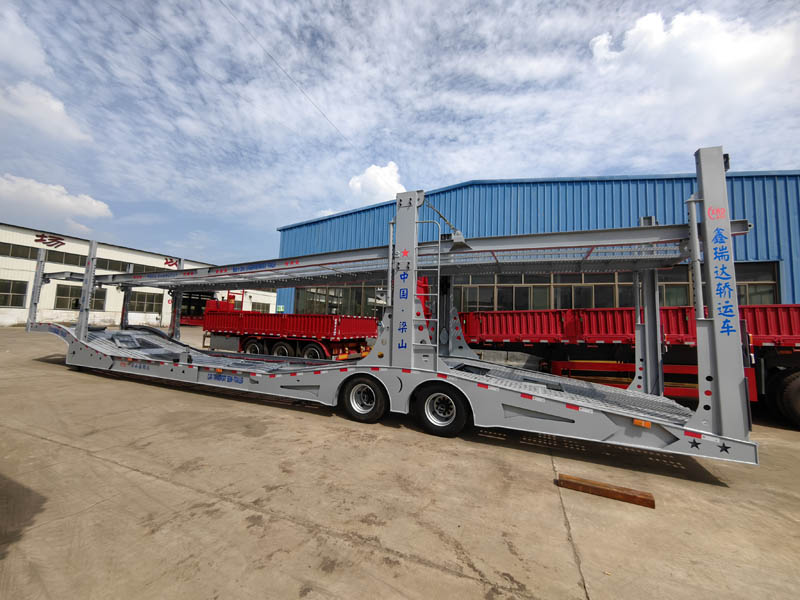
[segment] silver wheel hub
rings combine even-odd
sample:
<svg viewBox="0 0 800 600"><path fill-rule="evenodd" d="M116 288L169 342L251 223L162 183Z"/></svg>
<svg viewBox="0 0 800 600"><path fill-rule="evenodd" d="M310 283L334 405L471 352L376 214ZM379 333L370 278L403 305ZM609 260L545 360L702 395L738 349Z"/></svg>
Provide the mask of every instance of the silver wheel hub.
<svg viewBox="0 0 800 600"><path fill-rule="evenodd" d="M443 393L434 393L427 397L424 406L425 415L429 422L439 427L445 427L451 424L455 420L456 414L456 406L451 397Z"/></svg>
<svg viewBox="0 0 800 600"><path fill-rule="evenodd" d="M363 383L360 383L354 386L349 395L349 401L353 410L360 414L367 414L374 408L376 399L375 394L371 386Z"/></svg>

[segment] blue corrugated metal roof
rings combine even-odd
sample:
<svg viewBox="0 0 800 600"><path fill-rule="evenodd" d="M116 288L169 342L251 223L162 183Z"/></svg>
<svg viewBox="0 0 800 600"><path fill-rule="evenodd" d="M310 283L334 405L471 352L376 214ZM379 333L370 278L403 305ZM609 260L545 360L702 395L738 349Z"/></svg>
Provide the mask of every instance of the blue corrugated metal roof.
<svg viewBox="0 0 800 600"><path fill-rule="evenodd" d="M425 196L430 196L435 194L473 185L488 184L550 183L589 181L621 181L659 179L695 179L695 173L684 173L682 174L648 175L628 176L624 175L616 176L598 176L535 178L501 179L497 180L471 180L427 191ZM312 223L352 214L357 212L374 209L381 206L394 205L395 200L386 201L333 214L284 225L277 228L278 232ZM790 170L779 170L775 171L748 171L728 173L728 177L737 176L762 176L785 175L800 175L800 171Z"/></svg>
<svg viewBox="0 0 800 600"><path fill-rule="evenodd" d="M640 217L654 215L660 224L686 223L685 200L696 190L695 174L664 175L500 180L475 180L426 192L426 198L469 238L503 235L598 229L635 226ZM728 172L727 180L733 218L747 218L755 226L750 234L737 239L734 246L736 261L781 261L781 298L783 302L800 302L800 171ZM281 227L280 256L284 257L381 245L388 241L388 222L394 217L395 203L390 201L338 214ZM435 239L435 227L423 224L420 228L420 239L424 241ZM423 220L440 220L427 206L420 212ZM284 304L290 304L283 293Z"/></svg>

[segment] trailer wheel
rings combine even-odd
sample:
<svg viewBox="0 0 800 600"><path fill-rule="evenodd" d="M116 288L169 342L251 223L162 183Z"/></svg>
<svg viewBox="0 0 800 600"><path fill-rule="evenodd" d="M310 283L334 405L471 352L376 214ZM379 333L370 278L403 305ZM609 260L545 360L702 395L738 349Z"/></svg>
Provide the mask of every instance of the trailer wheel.
<svg viewBox="0 0 800 600"><path fill-rule="evenodd" d="M303 347L302 353L302 357L308 359L323 359L325 355L324 351L320 345L316 343L312 342Z"/></svg>
<svg viewBox="0 0 800 600"><path fill-rule="evenodd" d="M347 415L354 420L366 423L373 423L379 420L384 414L388 405L388 399L385 391L381 385L371 377L361 376L356 376L346 382L342 389L340 396L340 401Z"/></svg>
<svg viewBox="0 0 800 600"><path fill-rule="evenodd" d="M294 346L286 342L281 341L274 344L271 354L275 356L292 357L295 355Z"/></svg>
<svg viewBox="0 0 800 600"><path fill-rule="evenodd" d="M783 380L778 400L778 405L785 417L796 427L800 427L800 371L794 371Z"/></svg>
<svg viewBox="0 0 800 600"><path fill-rule="evenodd" d="M417 412L422 426L428 433L445 437L452 437L458 435L467 424L469 411L467 401L460 392L451 386L440 383L435 383L423 387L416 392Z"/></svg>
<svg viewBox="0 0 800 600"><path fill-rule="evenodd" d="M250 339L245 342L244 347L244 353L249 354L264 354L263 347L261 342L255 339Z"/></svg>

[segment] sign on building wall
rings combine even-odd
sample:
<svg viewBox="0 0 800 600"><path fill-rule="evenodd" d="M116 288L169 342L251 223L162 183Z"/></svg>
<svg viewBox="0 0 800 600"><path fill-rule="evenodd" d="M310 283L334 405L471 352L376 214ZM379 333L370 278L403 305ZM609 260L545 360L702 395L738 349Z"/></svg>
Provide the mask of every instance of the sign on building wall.
<svg viewBox="0 0 800 600"><path fill-rule="evenodd" d="M53 234L39 233L35 235L34 240L35 243L41 243L49 247L53 248L57 248L66 244L64 238Z"/></svg>

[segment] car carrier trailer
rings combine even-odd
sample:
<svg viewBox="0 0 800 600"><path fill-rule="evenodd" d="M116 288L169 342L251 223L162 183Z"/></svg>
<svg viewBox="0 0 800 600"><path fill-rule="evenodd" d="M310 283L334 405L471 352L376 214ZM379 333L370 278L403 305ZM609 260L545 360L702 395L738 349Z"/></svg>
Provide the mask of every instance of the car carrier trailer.
<svg viewBox="0 0 800 600"><path fill-rule="evenodd" d="M730 221L722 147L697 150L697 194L688 200L688 224L661 226L646 222L632 228L470 239L455 230L431 242L419 243L418 226L424 223L440 229L439 221L419 221L419 210L426 201L422 190L397 194L395 219L388 224L388 246L204 268L142 274L94 275L97 242L91 242L85 273L44 273L44 256L40 251L27 329L54 333L68 343L67 365L256 394L285 397L332 406L341 405L351 419L375 423L387 412L416 413L427 432L448 436L457 434L469 421L483 428L506 428L657 451L757 464L757 444L749 440L750 418L738 331L739 321L731 236L748 232L747 221ZM625 390L482 361L469 349L452 301L450 279L457 274L545 272L634 271L634 286L641 291L643 311L637 311L636 378ZM383 315L376 342L369 355L354 363L205 352L180 343L181 294L190 291L330 285L364 281L385 282L388 306ZM703 398L694 412L663 396L663 373L659 341L658 270L690 259L698 282L702 242L710 304L708 318L696 319L699 383ZM88 321L92 289L97 285L118 286L126 292L140 285L171 290L173 311L169 333L128 326L124 307L120 331L92 330ZM78 321L74 328L35 321L41 283L56 279L83 281ZM428 312L414 286L419 277L428 277ZM703 315L703 298L698 286L696 313Z"/></svg>

